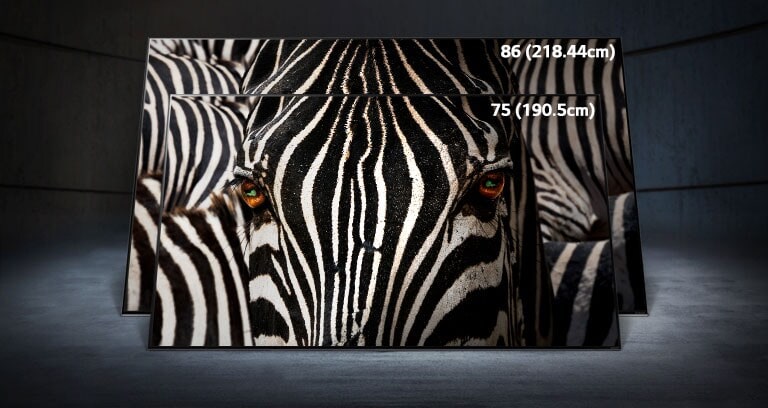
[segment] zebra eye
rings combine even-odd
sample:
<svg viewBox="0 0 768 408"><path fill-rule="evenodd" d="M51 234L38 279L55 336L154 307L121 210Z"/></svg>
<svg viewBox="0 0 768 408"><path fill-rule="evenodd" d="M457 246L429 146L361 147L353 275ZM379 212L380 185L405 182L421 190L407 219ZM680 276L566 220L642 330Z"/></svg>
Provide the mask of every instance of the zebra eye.
<svg viewBox="0 0 768 408"><path fill-rule="evenodd" d="M256 184L250 181L244 181L240 186L240 194L245 203L251 208L255 209L263 204L266 200L266 196L262 192L258 190Z"/></svg>
<svg viewBox="0 0 768 408"><path fill-rule="evenodd" d="M505 182L505 173L501 171L492 171L484 174L480 179L477 187L479 194L486 198L493 200L499 197L504 188Z"/></svg>

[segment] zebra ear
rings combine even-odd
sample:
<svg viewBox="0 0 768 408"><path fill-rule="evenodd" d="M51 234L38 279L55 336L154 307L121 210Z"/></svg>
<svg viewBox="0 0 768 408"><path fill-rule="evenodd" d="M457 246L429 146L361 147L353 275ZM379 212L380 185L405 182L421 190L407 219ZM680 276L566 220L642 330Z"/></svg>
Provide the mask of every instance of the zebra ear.
<svg viewBox="0 0 768 408"><path fill-rule="evenodd" d="M264 204L266 200L266 195L257 188L256 184L251 181L244 181L239 188L240 195L246 205L253 209L257 208Z"/></svg>

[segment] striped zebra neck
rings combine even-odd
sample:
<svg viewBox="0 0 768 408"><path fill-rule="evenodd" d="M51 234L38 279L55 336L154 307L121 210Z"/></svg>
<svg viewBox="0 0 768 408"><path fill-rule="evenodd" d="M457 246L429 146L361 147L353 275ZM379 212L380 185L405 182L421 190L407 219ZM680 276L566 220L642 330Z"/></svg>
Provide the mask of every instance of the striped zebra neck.
<svg viewBox="0 0 768 408"><path fill-rule="evenodd" d="M178 209L163 215L159 245L153 332L153 345L252 346L251 324L248 309L248 269L246 258L250 237L247 233L243 205L229 188L222 193L214 193L210 199L211 205L205 209Z"/></svg>

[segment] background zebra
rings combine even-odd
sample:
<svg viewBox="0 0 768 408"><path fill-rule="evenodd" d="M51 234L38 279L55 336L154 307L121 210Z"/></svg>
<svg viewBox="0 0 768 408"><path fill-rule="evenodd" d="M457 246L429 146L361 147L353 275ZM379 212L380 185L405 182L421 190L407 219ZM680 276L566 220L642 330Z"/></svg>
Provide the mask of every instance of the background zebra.
<svg viewBox="0 0 768 408"><path fill-rule="evenodd" d="M601 112L597 111L593 118L578 116L523 116L517 123L530 153L536 190L539 219L555 294L555 337L558 344L582 344L586 346L615 346L618 341L618 323L615 318L617 298L614 286L614 267L606 184ZM573 96L520 96L511 98L512 107L518 104L557 106L562 103L569 107L599 106L599 98L594 95Z"/></svg>
<svg viewBox="0 0 768 408"><path fill-rule="evenodd" d="M567 116L562 117L539 115L524 116L516 122L527 144L532 158L542 235L546 241L563 241L576 242L610 238L610 227L606 183L601 113L597 111L593 120L587 117ZM512 98L512 105L522 104L530 106L534 104L556 106L561 103L567 106L587 106L591 103L599 108L599 98L595 96L525 96Z"/></svg>
<svg viewBox="0 0 768 408"><path fill-rule="evenodd" d="M555 331L553 343L563 345L581 345L595 347L603 346L619 347L619 330L615 305L616 295L612 262L611 244L609 240L579 242L546 242L544 246L551 272L552 284L556 292L554 304Z"/></svg>
<svg viewBox="0 0 768 408"><path fill-rule="evenodd" d="M236 74L241 77L254 58L260 42L259 40L221 39L150 39L149 44L150 51L154 54L184 56L213 65L225 65L231 67Z"/></svg>
<svg viewBox="0 0 768 408"><path fill-rule="evenodd" d="M148 186L137 182L132 229L131 247L126 285L124 308L128 311L149 311L153 291L157 249L158 225L162 212L180 208L204 208L210 204L210 193L221 189L229 179L236 154L236 146L242 143L243 127L245 120L238 107L245 106L246 100L230 101L216 97L184 98L175 95L171 98L167 132L167 153L164 171L143 174L167 179L158 200L142 199L141 190Z"/></svg>
<svg viewBox="0 0 768 408"><path fill-rule="evenodd" d="M242 76L257 50L258 41L244 40L212 40L152 39L149 43L141 134L137 153L136 186L135 194L139 193L139 181L143 176L152 174L161 175L165 169L166 129L174 146L168 149L172 181L165 193L165 206L163 200L144 202L134 200L130 245L128 253L123 313L149 313L150 307L156 257L157 227L161 211L180 206L194 207L206 204L211 191L222 186L234 157L233 149L241 142L243 121L250 109L246 100L223 96L213 96L193 101L172 102L171 94L234 94L240 89ZM181 121L166 122L170 109L175 109ZM180 157L181 152L192 147L196 148L196 155ZM207 132L219 136L209 139L203 138ZM184 174L182 178L175 180L177 174ZM146 205L162 205L152 209Z"/></svg>
<svg viewBox="0 0 768 408"><path fill-rule="evenodd" d="M616 281L618 304L635 305L638 312L646 309L640 307L646 305L646 298L644 280L642 272L643 261L641 252L639 222L637 218L636 198L634 192L630 192L610 197L610 205L612 217L611 221L612 229L613 262Z"/></svg>
<svg viewBox="0 0 768 408"><path fill-rule="evenodd" d="M592 49L615 47L616 55L613 61L603 58L535 58L530 61L524 56L517 58L509 57L509 63L516 78L520 94L596 94L601 96L601 106L604 117L604 131L606 142L606 153L605 162L609 195L617 195L634 190L634 175L628 127L626 100L620 42L615 39L521 39L504 41L508 45L517 45L524 49L529 45L546 46L559 46L566 51L570 46L577 47L583 46Z"/></svg>
<svg viewBox="0 0 768 408"><path fill-rule="evenodd" d="M599 94L604 127L603 132L606 148L603 155L605 161L608 192L612 198L627 193L634 193L635 187L627 114L626 99L620 41L612 39L519 39L504 41L507 46L519 46L523 51L530 45L553 47L558 46L565 52L571 47L591 49L601 49L614 48L616 57L612 61L602 58L534 58L529 61L524 54L518 58L510 57L508 62L515 76L520 94ZM618 285L619 309L621 313L645 313L647 309L637 210L634 194L623 199L633 201L622 208L611 209L610 213L603 212L602 201L590 210L596 217L594 225L600 228L607 225L613 225L614 247L614 268ZM581 241L585 233L573 234L586 225L581 217L559 216L555 223L561 226L559 233L549 227L553 224L553 215L549 214L543 217L545 221L545 238L559 241ZM636 222L631 225L626 222L611 224L611 220L629 211L624 220ZM597 203L582 200L573 204L585 209ZM582 132L588 129L572 128L567 132ZM621 255L626 251L637 255L628 258ZM559 206L561 202L551 202L551 206ZM581 195L590 194L584 190Z"/></svg>
<svg viewBox="0 0 768 408"><path fill-rule="evenodd" d="M241 80L246 68L257 49L258 42L249 40L161 40L152 39L149 44L147 63L144 102L137 160L137 178L144 173L163 170L163 162L166 120L170 106L170 94L237 94L241 85ZM246 106L237 106L244 117L250 109Z"/></svg>
<svg viewBox="0 0 768 408"><path fill-rule="evenodd" d="M524 147L509 126L487 114L480 119L465 112L469 97L295 97L266 125L250 131L238 161L236 187L265 196L265 202L252 209L244 240L250 272L250 314L255 345L545 345L550 343L552 291L547 271L516 258L529 219L536 227L535 208L519 206L533 193ZM205 316L191 314L168 320L165 304L176 305L179 292L159 281L155 316L152 344L204 345ZM176 240L162 256L188 257ZM200 289L191 301L203 306L216 303ZM196 343L188 336L155 336L159 333L186 332L198 332ZM488 178L500 183L494 197L486 196ZM196 270L199 262L188 263L188 270ZM194 283L202 279L195 276L183 278ZM173 238L162 233L161 244Z"/></svg>
<svg viewBox="0 0 768 408"><path fill-rule="evenodd" d="M244 248L241 244L245 213L240 197L230 189L224 189L223 193L213 193L210 198L211 204L203 209L178 209L162 215L162 230L160 234L156 283L157 291L152 318L151 346L193 345L207 346L252 346L253 342L247 299L248 273ZM138 185L157 182L146 178L141 178ZM137 195L150 190L137 190Z"/></svg>

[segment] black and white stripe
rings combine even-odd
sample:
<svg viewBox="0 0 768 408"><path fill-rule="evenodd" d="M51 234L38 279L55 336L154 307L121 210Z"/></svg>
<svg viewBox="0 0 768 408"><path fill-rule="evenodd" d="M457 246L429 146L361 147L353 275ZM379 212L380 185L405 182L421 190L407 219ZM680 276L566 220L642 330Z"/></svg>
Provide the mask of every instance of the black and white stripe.
<svg viewBox="0 0 768 408"><path fill-rule="evenodd" d="M152 295L152 284L155 268L156 252L138 251L138 248L154 247L158 238L157 234L160 213L175 208L204 208L210 205L211 192L220 190L230 178L230 170L234 164L237 146L242 143L245 118L226 101L220 98L181 97L173 95L170 105L167 139L168 146L164 172L155 174L166 178L159 199L147 202L139 200L139 182L134 205L134 216L132 228L131 247L126 285L125 310L142 312L147 311Z"/></svg>
<svg viewBox="0 0 768 408"><path fill-rule="evenodd" d="M296 97L287 102L274 119L249 133L236 172L259 182L271 203L251 214L244 234L248 244L250 314L255 345L547 345L551 334L551 288L547 272L517 252L541 247L522 242L536 236L535 213L520 204L533 195L531 185L526 183L525 165L511 165L526 154L521 143L502 122L485 122L465 112L466 98L431 97L342 97L324 98ZM205 318L193 313L157 321L152 333L195 332L199 335L161 344L206 346L200 326ZM509 174L509 187L496 202L474 195L477 179L486 171L505 169ZM158 297L164 297L163 305L177 303L172 279L168 284L158 282ZM213 297L199 290L186 301L212 305ZM163 256L185 257L180 245L172 244ZM174 238L165 233L165 217L161 244ZM186 262L193 276L197 266Z"/></svg>
<svg viewBox="0 0 768 408"><path fill-rule="evenodd" d="M240 87L245 64L225 63L224 59L211 57L204 52L203 59L196 59L196 52L189 55L169 53L178 49L184 49L181 45L172 48L168 43L151 40L148 55L141 137L137 165L137 175L163 170L165 120L170 107L171 95L176 94L237 94ZM241 112L244 116L248 110L248 106L241 106ZM174 40L174 43L186 43L181 40ZM246 44L252 44L247 39Z"/></svg>
<svg viewBox="0 0 768 408"><path fill-rule="evenodd" d="M597 347L604 346L619 347L619 332L617 319L610 240L579 242L548 242L544 244L551 270L552 283L556 293L554 304L555 315L554 343L560 345L579 345Z"/></svg>
<svg viewBox="0 0 768 408"><path fill-rule="evenodd" d="M450 92L473 90L473 92L493 92L494 84L508 94L513 88L508 74L503 74L503 66L491 63L476 72L485 72L485 76L467 72L467 65L458 68L445 65L438 56L452 55L445 49L457 50L455 55L463 57L471 47L461 47L459 42L446 42L441 52L429 52L436 42L415 41L408 47L386 41L365 40L355 48L352 41L282 42L273 42L273 51L277 57L271 57L272 65L257 64L253 65L244 84L244 89L253 92L294 92L298 90L311 93L342 92L375 93L379 92L428 93L442 93L441 89L446 89ZM542 270L538 246L529 245L534 240L517 238L513 243L520 246L518 264L535 265L535 269ZM517 214L529 212L534 206L523 204L531 197L526 195L525 183L521 183L520 194L515 194L516 205L522 205ZM522 277L521 282L528 282L534 292L549 278L540 274ZM424 67L424 61L430 62L444 74L435 80L435 71L428 75L412 70L413 66ZM537 226L522 228L519 224L515 226L531 236L537 236ZM262 61L270 61L267 42L258 55L263 57ZM297 75L284 75L281 71L309 67L313 69L300 70ZM547 331L538 327L532 328L525 326L535 336ZM484 42L486 50L498 51L497 44ZM525 224L535 219L535 211L533 217L517 217ZM520 173L525 177L515 179L523 181L532 176L532 171ZM524 151L521 155L521 168L525 168L527 160ZM465 104L464 113L470 113L473 109ZM529 310L540 310L535 307L523 308ZM541 323L542 319L527 319ZM393 66L388 57L397 64ZM255 81L260 84L251 87ZM412 65L412 61L422 61ZM262 70L254 69L260 65ZM529 340L529 344L536 344Z"/></svg>
<svg viewBox="0 0 768 408"><path fill-rule="evenodd" d="M571 116L556 117L538 116L524 116L517 122L531 155L534 173L542 235L545 241L566 241L573 242L606 239L610 236L610 228L604 164L604 148L600 115L598 112L593 119ZM567 106L588 106L589 101L595 105L599 98L592 96L526 96L514 98L512 104L548 104L554 107L563 102Z"/></svg>
<svg viewBox="0 0 768 408"><path fill-rule="evenodd" d="M545 58L529 60L524 56L510 59L510 69L517 78L520 93L577 94L596 94L600 96L604 150L586 149L582 151L595 157L586 162L598 166L605 162L605 183L612 202L621 194L635 193L634 174L628 125L626 100L620 42L614 39L577 39L565 40L555 39L535 40L506 40L507 45L518 45L523 49L532 44L553 46L560 45L565 52L569 47L606 48L613 45L617 57L613 60L586 58ZM628 197L619 214L606 211L605 201L588 188L594 183L587 181L579 191L569 187L558 190L553 189L555 183L545 181L548 191L539 194L538 202L542 213L542 228L545 239L572 242L605 238L608 225L614 238L614 264L620 313L644 312L646 308L644 279L639 236L636 232L638 216L634 194ZM566 119L546 120L547 119L528 119L529 134L540 135L546 132L557 132L575 140L585 138L579 133L593 133L597 130L590 126L575 126ZM531 153L540 164L558 160L553 149L541 149ZM537 174L537 181L542 182L546 176L541 169L548 166L540 165ZM635 221L634 225L615 222L617 217ZM575 162L566 162L559 166L565 169L575 166ZM626 235L637 237L626 241L618 238ZM633 253L631 257L624 256L624 252ZM603 180L597 180L597 184L602 185ZM596 167L591 173L598 173Z"/></svg>
<svg viewBox="0 0 768 408"><path fill-rule="evenodd" d="M139 248L154 248L157 241L156 231L160 212L179 206L189 207L206 205L210 193L223 185L234 160L234 150L241 142L244 119L250 109L245 100L219 96L214 96L193 100L176 100L170 95L181 93L203 94L236 93L240 87L241 79L257 48L259 41L243 40L151 40L148 57L144 108L137 162L137 194L140 180L146 174L163 174L167 165L170 170L162 199L156 201L157 208L147 208L144 202L135 201L128 261L123 311L129 313L148 313L152 292L147 290L145 279L151 280L154 275L155 253L147 251L137 252ZM166 164L166 142L171 144Z"/></svg>
<svg viewBox="0 0 768 408"><path fill-rule="evenodd" d="M182 209L163 215L158 260L152 331L150 346L251 346L253 342L247 299L248 272L239 229L245 224L243 208L237 196L228 189L220 194L212 194L210 207L203 209Z"/></svg>
<svg viewBox="0 0 768 408"><path fill-rule="evenodd" d="M607 149L605 158L609 196L634 191L634 176L628 126L626 101L620 43L614 39L548 39L542 40L522 39L504 41L509 45L519 45L523 49L530 44L554 46L562 46L564 51L571 46L585 46L589 48L605 48L611 45L615 48L617 57L613 61L597 58L541 58L529 60L524 56L517 58L509 58L510 69L517 79L520 94L597 94L601 96L601 107L604 117L604 132Z"/></svg>
<svg viewBox="0 0 768 408"><path fill-rule="evenodd" d="M245 118L237 108L246 104L244 98L237 99L232 103L227 103L221 99L216 98L173 96L170 107L167 134L167 150L165 172L166 181L164 191L164 201L163 206L166 210L178 207L207 207L211 192L219 190L227 183L237 154L238 145L242 144Z"/></svg>
<svg viewBox="0 0 768 408"><path fill-rule="evenodd" d="M499 40L437 40L417 39L411 40L367 39L363 40L269 40L262 42L255 58L243 81L243 93L253 94L475 94L512 93L514 84L502 59L498 56Z"/></svg>
<svg viewBox="0 0 768 408"><path fill-rule="evenodd" d="M140 177L137 181L134 198L134 214L131 232L131 245L129 255L124 296L124 311L149 311L154 289L154 272L156 264L158 225L161 214L162 186L162 175L158 173L151 173Z"/></svg>
<svg viewBox="0 0 768 408"><path fill-rule="evenodd" d="M225 64L232 66L241 77L247 68L253 61L262 41L258 40L232 39L191 39L167 38L165 39L150 39L149 46L151 52L158 54L168 54L180 56L185 56L214 65Z"/></svg>
<svg viewBox="0 0 768 408"><path fill-rule="evenodd" d="M616 315L617 309L614 287L614 265L610 231L608 200L605 181L604 149L600 116L598 112L591 120L585 117L549 117L545 116L523 117L518 123L530 153L536 189L539 219L552 281L555 292L555 342L560 345L615 346L618 340ZM515 98L512 103L557 105L562 102L569 106L587 106L590 101L595 105L598 99L594 96L528 96ZM622 287L630 292L632 287ZM594 307L590 307L594 298Z"/></svg>
<svg viewBox="0 0 768 408"><path fill-rule="evenodd" d="M639 312L645 312L647 308L643 269L643 262L640 243L640 234L636 203L634 193L626 193L614 197L610 197L612 237L614 271L616 279L617 303L620 310L631 310Z"/></svg>

